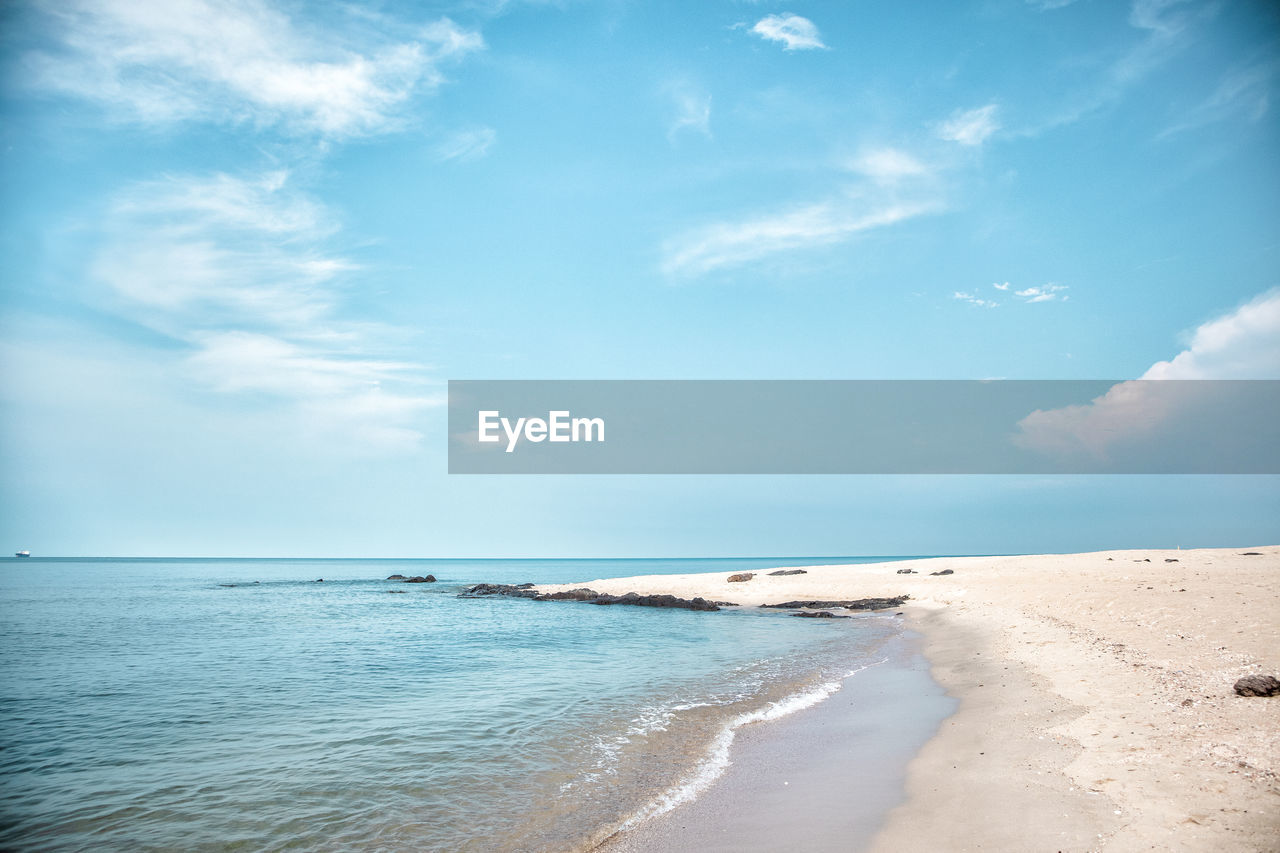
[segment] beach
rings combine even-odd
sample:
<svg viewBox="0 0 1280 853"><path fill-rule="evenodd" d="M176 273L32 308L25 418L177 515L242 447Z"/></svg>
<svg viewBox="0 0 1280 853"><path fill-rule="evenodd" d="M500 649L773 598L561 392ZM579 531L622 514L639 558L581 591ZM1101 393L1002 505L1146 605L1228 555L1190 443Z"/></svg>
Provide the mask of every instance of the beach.
<svg viewBox="0 0 1280 853"><path fill-rule="evenodd" d="M747 607L798 600L911 596L897 611L919 636L932 676L959 705L910 762L898 802L866 846L874 850L1280 850L1280 698L1240 697L1233 692L1234 681L1247 674L1280 672L1280 547L1268 546L1225 549L1109 551L1066 555L955 557L848 566L811 566L803 574L774 576L758 571L746 582L728 582L729 572L603 579L539 587L548 592L584 586L606 593L666 594L730 601ZM804 839L820 829L825 818L809 809L771 809L767 787L748 785L735 753L724 776L703 798L724 796L745 814L768 810L772 830ZM708 839L723 830L725 810L698 814L695 806L682 806L610 841L606 849L662 849L661 838ZM823 788L845 787L853 797L862 774L859 760L833 744L798 772L825 774ZM817 708L798 713L786 725L800 726L826 712ZM773 773L755 757L750 776ZM849 849L828 843L812 849ZM825 731L813 722L810 736Z"/></svg>

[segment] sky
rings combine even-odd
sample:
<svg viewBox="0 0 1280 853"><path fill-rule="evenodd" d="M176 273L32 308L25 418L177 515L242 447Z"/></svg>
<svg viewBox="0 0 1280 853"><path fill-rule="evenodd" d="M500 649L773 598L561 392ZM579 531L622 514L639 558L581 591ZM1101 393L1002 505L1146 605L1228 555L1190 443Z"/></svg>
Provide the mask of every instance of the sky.
<svg viewBox="0 0 1280 853"><path fill-rule="evenodd" d="M773 556L992 553L1271 544L1280 541L1280 478L1272 476L1055 477L795 476L470 477L446 474L445 400L448 379L987 379L1280 378L1280 8L1269 2L1006 0L924 3L812 2L283 2L279 0L66 0L5 3L0 22L0 547L46 555L372 556Z"/></svg>

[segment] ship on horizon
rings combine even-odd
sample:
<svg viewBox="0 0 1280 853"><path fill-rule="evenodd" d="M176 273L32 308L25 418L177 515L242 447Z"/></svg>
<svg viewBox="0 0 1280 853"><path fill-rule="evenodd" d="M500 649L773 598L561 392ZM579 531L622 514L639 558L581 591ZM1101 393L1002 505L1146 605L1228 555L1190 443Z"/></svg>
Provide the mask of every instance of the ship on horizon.
<svg viewBox="0 0 1280 853"><path fill-rule="evenodd" d="M20 550L15 552L15 557L22 558L28 558L31 556L31 552L28 550Z"/></svg>

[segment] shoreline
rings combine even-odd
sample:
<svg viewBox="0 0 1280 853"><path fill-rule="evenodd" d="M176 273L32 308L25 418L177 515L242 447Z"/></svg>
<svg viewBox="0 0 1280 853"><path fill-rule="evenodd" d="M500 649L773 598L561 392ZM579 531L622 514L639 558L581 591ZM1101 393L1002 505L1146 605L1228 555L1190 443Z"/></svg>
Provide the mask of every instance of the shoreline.
<svg viewBox="0 0 1280 853"><path fill-rule="evenodd" d="M910 594L911 600L899 609L922 637L933 677L960 705L911 761L906 775L906 800L889 812L870 850L1056 849L1121 851L1159 849L1280 850L1280 698L1242 698L1231 687L1240 675L1280 671L1280 548L1111 551L1085 554L949 558L807 568L805 574L776 578L760 572L746 583L727 583L728 573L617 578L538 587L546 592L586 585L605 593L668 594L736 601L746 606L800 599L847 599ZM770 817L780 826L792 819L776 810ZM708 828L704 823L686 830L691 838Z"/></svg>

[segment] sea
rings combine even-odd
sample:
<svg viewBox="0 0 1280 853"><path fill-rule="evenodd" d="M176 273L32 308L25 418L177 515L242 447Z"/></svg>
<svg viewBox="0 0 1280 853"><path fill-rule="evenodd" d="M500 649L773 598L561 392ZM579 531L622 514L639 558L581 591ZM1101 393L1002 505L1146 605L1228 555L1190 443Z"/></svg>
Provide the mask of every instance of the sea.
<svg viewBox="0 0 1280 853"><path fill-rule="evenodd" d="M258 851L589 851L613 835L698 797L731 762L734 733L819 703L868 666L887 665L885 648L905 631L892 612L838 620L797 619L778 611L747 607L710 612L457 596L472 583L575 582L647 574L762 570L795 565L879 562L887 557L578 560L0 559L0 850ZM402 584L387 577L435 574L436 584Z"/></svg>

